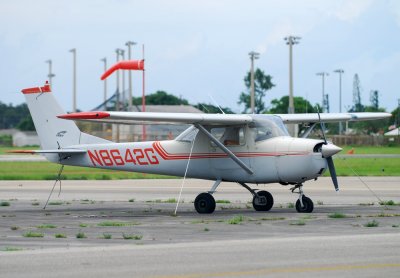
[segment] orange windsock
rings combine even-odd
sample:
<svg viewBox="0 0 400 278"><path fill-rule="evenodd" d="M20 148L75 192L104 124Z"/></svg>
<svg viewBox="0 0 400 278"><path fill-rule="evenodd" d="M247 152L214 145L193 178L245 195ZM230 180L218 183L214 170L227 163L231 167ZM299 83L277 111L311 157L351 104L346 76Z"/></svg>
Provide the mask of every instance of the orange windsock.
<svg viewBox="0 0 400 278"><path fill-rule="evenodd" d="M121 61L115 64L110 68L101 76L101 80L103 80L107 78L109 76L115 71L120 69L123 70L144 70L144 60L124 60L126 61Z"/></svg>

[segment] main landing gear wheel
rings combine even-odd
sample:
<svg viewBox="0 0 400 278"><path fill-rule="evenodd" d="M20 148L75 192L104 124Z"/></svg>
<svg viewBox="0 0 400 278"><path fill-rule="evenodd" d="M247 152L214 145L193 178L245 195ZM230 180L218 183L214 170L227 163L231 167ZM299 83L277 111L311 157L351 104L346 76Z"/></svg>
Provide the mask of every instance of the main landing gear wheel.
<svg viewBox="0 0 400 278"><path fill-rule="evenodd" d="M254 195L253 200L253 206L256 211L268 211L273 207L274 201L272 194L267 191L258 191L256 195Z"/></svg>
<svg viewBox="0 0 400 278"><path fill-rule="evenodd" d="M213 213L216 207L216 203L214 198L211 194L207 193L200 193L196 198L194 202L194 205L197 212L201 214L208 214Z"/></svg>
<svg viewBox="0 0 400 278"><path fill-rule="evenodd" d="M303 205L301 203L299 198L296 203L296 208L297 212L302 213L310 213L313 211L314 205L311 199L303 195L302 197L302 201Z"/></svg>

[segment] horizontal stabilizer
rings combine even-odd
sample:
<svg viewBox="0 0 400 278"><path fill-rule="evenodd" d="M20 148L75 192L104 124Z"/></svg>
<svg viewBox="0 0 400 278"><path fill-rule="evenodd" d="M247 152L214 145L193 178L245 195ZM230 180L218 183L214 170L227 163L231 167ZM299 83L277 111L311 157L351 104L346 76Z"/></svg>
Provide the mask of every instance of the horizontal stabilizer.
<svg viewBox="0 0 400 278"><path fill-rule="evenodd" d="M27 154L83 154L87 152L86 150L80 149L57 149L55 150L16 150L6 152L8 153Z"/></svg>

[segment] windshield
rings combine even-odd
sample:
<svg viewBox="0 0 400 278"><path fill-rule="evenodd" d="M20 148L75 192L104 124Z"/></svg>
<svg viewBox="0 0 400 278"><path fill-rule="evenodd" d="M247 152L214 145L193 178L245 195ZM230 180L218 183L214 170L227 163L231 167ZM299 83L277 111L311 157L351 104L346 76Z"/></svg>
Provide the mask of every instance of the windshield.
<svg viewBox="0 0 400 278"><path fill-rule="evenodd" d="M198 129L196 127L192 126L191 126L188 128L182 133L177 137L176 138L175 140L179 141L188 142L192 142L195 138L198 132Z"/></svg>
<svg viewBox="0 0 400 278"><path fill-rule="evenodd" d="M276 116L270 115L251 115L254 120L253 124L248 126L255 132L255 142L266 140L274 137L285 136L290 136L285 126L280 118Z"/></svg>

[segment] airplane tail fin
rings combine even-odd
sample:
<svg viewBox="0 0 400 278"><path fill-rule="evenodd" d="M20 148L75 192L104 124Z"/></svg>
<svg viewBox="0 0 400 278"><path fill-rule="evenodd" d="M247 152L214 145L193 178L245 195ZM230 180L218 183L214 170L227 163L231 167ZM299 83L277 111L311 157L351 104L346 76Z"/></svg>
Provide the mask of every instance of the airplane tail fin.
<svg viewBox="0 0 400 278"><path fill-rule="evenodd" d="M21 90L24 95L40 140L41 148L44 150L49 150L62 149L69 146L84 144L108 143L110 141L81 132L73 121L68 121L58 118L57 115L66 114L60 106L51 92L50 86L47 81L43 87L34 87ZM56 160L55 154L46 154L45 156L52 161Z"/></svg>

